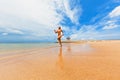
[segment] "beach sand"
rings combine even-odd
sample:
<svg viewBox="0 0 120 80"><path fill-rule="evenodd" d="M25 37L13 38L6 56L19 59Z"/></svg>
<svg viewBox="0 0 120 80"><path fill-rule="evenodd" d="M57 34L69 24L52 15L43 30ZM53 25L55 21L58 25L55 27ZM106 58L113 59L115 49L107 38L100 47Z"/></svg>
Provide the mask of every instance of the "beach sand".
<svg viewBox="0 0 120 80"><path fill-rule="evenodd" d="M28 49L24 50L12 51L8 51L4 54L6 55L0 55L0 80L120 80L120 42L119 40L117 41L91 41L80 43L63 43L63 47L59 47L58 45L51 47L39 49L39 48Z"/></svg>

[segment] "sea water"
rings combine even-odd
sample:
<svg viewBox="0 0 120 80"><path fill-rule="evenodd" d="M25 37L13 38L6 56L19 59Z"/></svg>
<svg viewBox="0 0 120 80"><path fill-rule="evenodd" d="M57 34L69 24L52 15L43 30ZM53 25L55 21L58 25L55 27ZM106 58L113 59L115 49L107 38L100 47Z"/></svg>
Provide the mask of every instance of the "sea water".
<svg viewBox="0 0 120 80"><path fill-rule="evenodd" d="M51 47L57 45L56 43L0 43L0 53L2 51L13 50L17 50L26 49L39 48L44 48Z"/></svg>

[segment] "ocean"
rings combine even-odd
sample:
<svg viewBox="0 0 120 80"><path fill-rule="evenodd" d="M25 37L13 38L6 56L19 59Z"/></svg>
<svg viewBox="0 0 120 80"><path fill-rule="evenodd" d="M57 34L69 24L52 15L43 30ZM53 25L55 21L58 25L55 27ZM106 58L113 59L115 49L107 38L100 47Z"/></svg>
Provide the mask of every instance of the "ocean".
<svg viewBox="0 0 120 80"><path fill-rule="evenodd" d="M52 47L57 45L57 43L0 43L0 51L14 50L18 50L17 49L19 50L24 49L37 48L43 48Z"/></svg>

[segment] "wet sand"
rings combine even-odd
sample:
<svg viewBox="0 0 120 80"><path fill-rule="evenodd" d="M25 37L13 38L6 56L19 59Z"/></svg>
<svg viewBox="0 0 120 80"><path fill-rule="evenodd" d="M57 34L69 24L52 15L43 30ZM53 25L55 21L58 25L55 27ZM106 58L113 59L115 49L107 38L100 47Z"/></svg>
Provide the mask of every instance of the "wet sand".
<svg viewBox="0 0 120 80"><path fill-rule="evenodd" d="M57 47L59 46L40 49L38 48L32 49L13 51L6 51L8 52L4 54L6 55L0 55L0 80L120 80L120 41L91 41L93 42L89 41L88 42L80 43L65 43L64 42L63 47ZM12 53L10 55L6 54L8 53Z"/></svg>

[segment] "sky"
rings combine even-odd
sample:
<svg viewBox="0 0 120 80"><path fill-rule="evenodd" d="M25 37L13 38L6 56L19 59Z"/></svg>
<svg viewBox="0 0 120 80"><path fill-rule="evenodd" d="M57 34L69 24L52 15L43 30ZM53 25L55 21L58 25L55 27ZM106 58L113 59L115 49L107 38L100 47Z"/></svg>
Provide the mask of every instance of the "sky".
<svg viewBox="0 0 120 80"><path fill-rule="evenodd" d="M0 42L39 42L52 41L56 41L57 36L54 32L53 30L58 28L60 26L62 27L64 34L63 38L62 36L62 40L66 40L66 37L70 37L72 41L73 40L97 40L120 39L120 0L0 0Z"/></svg>

